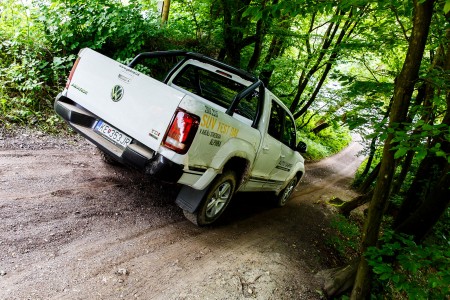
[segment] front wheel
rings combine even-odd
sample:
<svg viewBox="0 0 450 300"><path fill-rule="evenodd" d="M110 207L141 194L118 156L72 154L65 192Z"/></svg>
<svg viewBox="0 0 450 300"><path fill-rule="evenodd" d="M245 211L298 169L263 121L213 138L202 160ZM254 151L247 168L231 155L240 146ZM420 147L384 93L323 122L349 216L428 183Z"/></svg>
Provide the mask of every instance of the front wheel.
<svg viewBox="0 0 450 300"><path fill-rule="evenodd" d="M215 179L208 189L208 191L202 200L200 205L197 211L193 213L186 211L183 212L187 219L196 225L201 226L209 225L217 221L223 213L230 202L236 188L236 177L233 171L226 171Z"/></svg>
<svg viewBox="0 0 450 300"><path fill-rule="evenodd" d="M277 197L277 206L281 207L285 205L292 194L297 184L298 180L297 176L294 176L285 188L286 189L283 189Z"/></svg>

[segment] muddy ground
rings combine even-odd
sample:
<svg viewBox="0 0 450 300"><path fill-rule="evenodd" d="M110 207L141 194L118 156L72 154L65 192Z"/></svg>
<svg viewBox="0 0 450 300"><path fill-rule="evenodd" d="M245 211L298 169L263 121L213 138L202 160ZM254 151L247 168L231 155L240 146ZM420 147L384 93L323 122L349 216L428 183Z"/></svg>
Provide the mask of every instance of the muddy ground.
<svg viewBox="0 0 450 300"><path fill-rule="evenodd" d="M307 173L288 204L283 208L273 208L270 195L258 193L244 193L236 195L219 227L198 228L185 219L182 212L174 202L179 187L152 180L135 171L104 164L93 146L76 136L66 137L52 137L38 132L22 131L11 134L0 131L0 299L277 299L322 299L321 283L314 275L320 270L336 266L341 263L325 242L330 231L328 225L332 212L327 208L326 201L335 196L349 200L354 194L348 187L354 173L362 158L355 156L361 147L355 142L342 152L325 160L307 165Z"/></svg>

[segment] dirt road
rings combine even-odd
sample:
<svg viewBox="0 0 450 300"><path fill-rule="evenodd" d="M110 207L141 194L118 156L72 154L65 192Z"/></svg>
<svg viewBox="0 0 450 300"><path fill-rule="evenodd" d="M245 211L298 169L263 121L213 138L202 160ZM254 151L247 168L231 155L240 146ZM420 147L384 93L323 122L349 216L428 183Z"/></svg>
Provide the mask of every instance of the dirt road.
<svg viewBox="0 0 450 300"><path fill-rule="evenodd" d="M324 204L332 195L347 198L353 193L346 188L361 158L354 158L360 146L355 143L338 155L307 166L307 175L285 208L273 208L269 195L254 193L238 194L231 204L222 225L211 228L198 228L183 218L182 211L173 203L179 187L153 181L137 172L104 164L91 146L82 141L54 138L38 133L20 133L14 137L0 136L0 299L259 299L321 299L320 283L314 276L317 271L334 266L337 262L325 243L329 213Z"/></svg>

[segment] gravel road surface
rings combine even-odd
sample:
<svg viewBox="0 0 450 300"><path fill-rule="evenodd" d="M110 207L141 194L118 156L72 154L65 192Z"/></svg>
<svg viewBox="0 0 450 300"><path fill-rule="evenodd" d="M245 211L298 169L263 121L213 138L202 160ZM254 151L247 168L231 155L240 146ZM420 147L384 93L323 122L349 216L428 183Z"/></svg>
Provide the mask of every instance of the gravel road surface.
<svg viewBox="0 0 450 300"><path fill-rule="evenodd" d="M277 299L321 299L320 282L314 276L318 271L335 266L340 263L325 243L331 212L324 203L334 196L348 199L355 194L347 187L362 158L354 156L360 149L359 144L353 143L342 152L325 160L307 165L307 173L288 204L283 208L273 208L270 195L259 193L237 193L219 226L207 228L199 228L188 222L174 202L179 186L162 183L125 168L109 166L102 162L95 148L76 136L64 137L52 137L39 132L22 130L13 134L0 133L0 299Z"/></svg>

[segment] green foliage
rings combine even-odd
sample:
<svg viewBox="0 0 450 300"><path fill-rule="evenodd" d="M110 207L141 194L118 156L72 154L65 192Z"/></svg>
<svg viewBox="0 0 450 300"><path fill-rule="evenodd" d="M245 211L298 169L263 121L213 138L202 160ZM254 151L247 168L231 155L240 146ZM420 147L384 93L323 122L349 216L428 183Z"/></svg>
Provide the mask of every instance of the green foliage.
<svg viewBox="0 0 450 300"><path fill-rule="evenodd" d="M318 160L322 158L330 156L340 151L346 147L350 143L352 139L349 131L347 127L340 125L334 122L333 125L321 131L316 135L311 131L313 127L311 126L307 126L303 128L298 130L299 141L300 140L306 143L308 147L308 152L304 156L308 159L314 160Z"/></svg>
<svg viewBox="0 0 450 300"><path fill-rule="evenodd" d="M376 286L379 290L373 292L379 294L383 294L388 298L425 299L446 299L450 291L450 251L448 245L438 245L434 244L422 245L416 245L410 236L394 234L392 231L386 231L381 239L382 245L380 248L370 247L366 253L366 257L375 274Z"/></svg>
<svg viewBox="0 0 450 300"><path fill-rule="evenodd" d="M25 125L38 125L44 130L57 130L63 123L53 115L53 99L64 86L68 74L79 49L85 47L89 47L122 61L132 58L146 47L150 49L157 46L159 39L153 39L163 32L157 26L158 18L152 10L143 10L138 1L132 1L126 6L117 0L87 1L35 1L30 4L23 4L17 1L10 0L0 2L0 122L4 126L10 126L14 123Z"/></svg>
<svg viewBox="0 0 450 300"><path fill-rule="evenodd" d="M426 144L431 138L443 135L448 140L450 140L450 127L445 124L426 124L422 119L413 124L408 123L396 130L392 129L389 131L396 135L392 141L398 144L392 149L396 150L395 154L395 158L402 158L409 150L415 151L417 159L421 160L430 152L439 157L445 157L450 163L450 155L441 149L441 143L438 143L428 148Z"/></svg>
<svg viewBox="0 0 450 300"><path fill-rule="evenodd" d="M66 53L76 54L79 49L86 47L98 50L109 56L123 59L135 56L150 39L158 35L158 17L150 10L144 10L138 1L130 1L125 7L120 0L88 1L75 0L68 2L53 1L50 6L44 2L38 4L42 14L39 19L43 25L49 41L52 45L54 50Z"/></svg>
<svg viewBox="0 0 450 300"><path fill-rule="evenodd" d="M48 112L52 106L52 85L60 83L58 79L66 77L65 73L70 64L71 57L51 57L42 26L37 21L39 10L32 7L26 7L15 1L7 1L0 3L0 57L0 122L7 126L11 123L30 124L41 123L45 125L49 118Z"/></svg>
<svg viewBox="0 0 450 300"><path fill-rule="evenodd" d="M348 261L355 257L358 252L358 250L360 239L360 229L358 225L341 215L334 215L330 222L330 227L333 231L327 238L326 243L337 251L341 257Z"/></svg>

